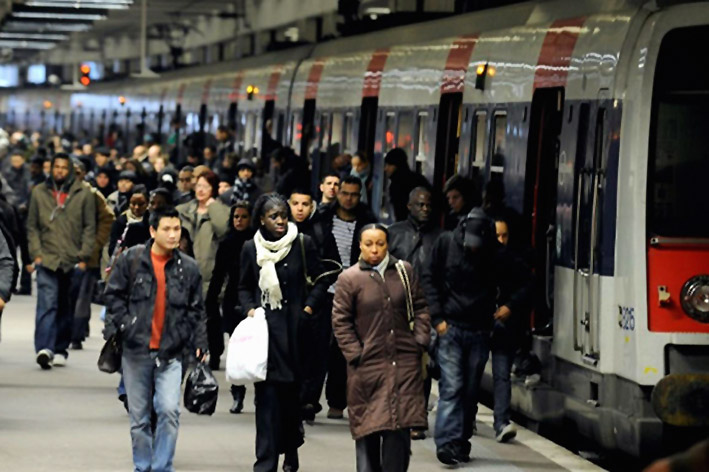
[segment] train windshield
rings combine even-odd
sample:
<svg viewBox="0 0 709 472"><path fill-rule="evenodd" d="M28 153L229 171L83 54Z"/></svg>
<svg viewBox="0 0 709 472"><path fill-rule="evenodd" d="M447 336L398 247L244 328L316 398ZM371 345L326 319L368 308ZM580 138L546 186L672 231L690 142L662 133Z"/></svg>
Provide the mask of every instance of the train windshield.
<svg viewBox="0 0 709 472"><path fill-rule="evenodd" d="M709 238L709 192L707 188L709 180L709 63L703 54L698 54L687 44L707 44L709 40L709 27L694 27L674 30L667 34L663 40L658 59L654 85L648 182L648 229L650 234L671 237L690 237Z"/></svg>

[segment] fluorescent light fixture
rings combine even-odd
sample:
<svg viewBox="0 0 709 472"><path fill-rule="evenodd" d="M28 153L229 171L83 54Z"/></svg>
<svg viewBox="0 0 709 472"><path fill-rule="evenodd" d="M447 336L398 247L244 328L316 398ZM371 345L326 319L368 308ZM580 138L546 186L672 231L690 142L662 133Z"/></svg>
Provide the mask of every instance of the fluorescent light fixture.
<svg viewBox="0 0 709 472"><path fill-rule="evenodd" d="M51 33L36 33L14 32L0 32L0 39L19 39L34 40L57 41L63 41L69 38L69 36L65 34Z"/></svg>
<svg viewBox="0 0 709 472"><path fill-rule="evenodd" d="M49 0L30 0L23 5L34 7L48 7L71 8L79 9L84 8L96 8L112 10L122 10L129 9L132 4L132 1L120 1L116 0L104 1L99 0L95 1L84 1L62 0L53 1Z"/></svg>
<svg viewBox="0 0 709 472"><path fill-rule="evenodd" d="M14 11L11 16L18 18L41 19L66 20L88 21L103 20L107 18L107 16L102 14L72 13L48 12L20 11Z"/></svg>
<svg viewBox="0 0 709 472"><path fill-rule="evenodd" d="M32 41L8 40L0 40L0 47L4 47L16 49L34 49L45 50L53 48L56 44L52 42Z"/></svg>
<svg viewBox="0 0 709 472"><path fill-rule="evenodd" d="M5 23L5 27L4 29L12 31L25 31L29 29L40 31L78 32L88 31L93 26L89 23L58 23L42 22L20 21L14 21L10 20Z"/></svg>

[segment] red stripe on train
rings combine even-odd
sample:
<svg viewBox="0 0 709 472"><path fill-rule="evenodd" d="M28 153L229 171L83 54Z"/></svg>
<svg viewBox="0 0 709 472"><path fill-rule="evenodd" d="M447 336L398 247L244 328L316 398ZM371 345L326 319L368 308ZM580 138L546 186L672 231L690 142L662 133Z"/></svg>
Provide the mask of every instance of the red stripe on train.
<svg viewBox="0 0 709 472"><path fill-rule="evenodd" d="M479 34L462 36L454 42L449 52L442 78L441 93L457 93L463 91L465 84L465 76L468 68L471 55L479 38Z"/></svg>
<svg viewBox="0 0 709 472"><path fill-rule="evenodd" d="M362 94L363 97L378 97L379 95L382 79L383 70L390 52L389 48L375 50L370 60L369 64L365 73Z"/></svg>
<svg viewBox="0 0 709 472"><path fill-rule="evenodd" d="M239 72L236 76L232 85L232 91L229 96L229 101L237 101L240 97L240 90L243 80L243 72Z"/></svg>
<svg viewBox="0 0 709 472"><path fill-rule="evenodd" d="M325 63L325 59L316 59L312 65L308 77L305 95L305 100L311 99L315 99L317 96L318 86L321 78Z"/></svg>
<svg viewBox="0 0 709 472"><path fill-rule="evenodd" d="M265 96L265 100L275 100L277 95L276 93L278 84L280 80L282 73L282 69L279 65L279 67L275 68L270 77L267 88L267 92Z"/></svg>
<svg viewBox="0 0 709 472"><path fill-rule="evenodd" d="M582 28L586 20L584 17L555 21L549 28L542 45L536 69L534 81L534 88L562 87L566 86L567 78L574 49Z"/></svg>

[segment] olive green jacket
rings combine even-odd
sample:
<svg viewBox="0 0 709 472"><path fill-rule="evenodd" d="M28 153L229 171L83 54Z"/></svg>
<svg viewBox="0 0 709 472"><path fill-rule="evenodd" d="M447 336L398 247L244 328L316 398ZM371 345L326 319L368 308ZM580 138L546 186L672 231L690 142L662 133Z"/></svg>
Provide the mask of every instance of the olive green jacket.
<svg viewBox="0 0 709 472"><path fill-rule="evenodd" d="M104 196L96 189L86 182L84 184L94 195L96 207L96 227L95 244L92 256L88 262L88 268L99 268L101 256L104 247L108 242L110 237L112 225L116 218L113 211L109 206Z"/></svg>
<svg viewBox="0 0 709 472"><path fill-rule="evenodd" d="M85 187L82 182L73 180L73 176L65 185L68 196L63 206L59 206L52 192L53 183L50 179L34 188L31 195L27 226L30 256L34 259L41 257L43 267L53 271L60 269L67 272L80 262L89 262L95 245L96 233L96 200L90 189Z"/></svg>

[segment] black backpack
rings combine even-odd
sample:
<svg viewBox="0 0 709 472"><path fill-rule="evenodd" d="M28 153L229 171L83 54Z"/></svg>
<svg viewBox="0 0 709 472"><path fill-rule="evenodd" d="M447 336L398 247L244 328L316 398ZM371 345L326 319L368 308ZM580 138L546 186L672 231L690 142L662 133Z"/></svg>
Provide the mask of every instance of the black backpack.
<svg viewBox="0 0 709 472"><path fill-rule="evenodd" d="M17 248L16 244L15 239L10 231L4 223L0 220L0 229L7 243L13 262L12 275L11 292L16 287L19 275L19 264L17 258Z"/></svg>

